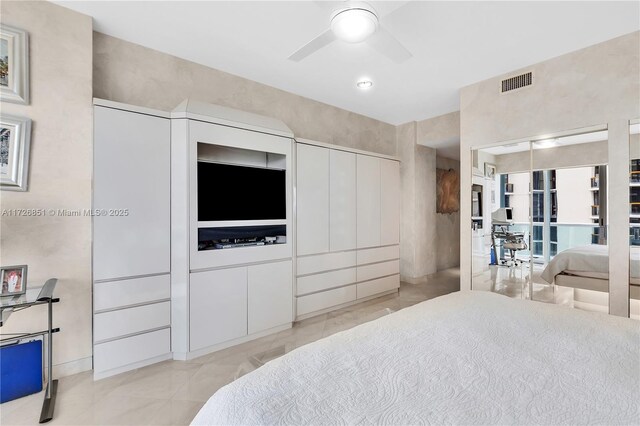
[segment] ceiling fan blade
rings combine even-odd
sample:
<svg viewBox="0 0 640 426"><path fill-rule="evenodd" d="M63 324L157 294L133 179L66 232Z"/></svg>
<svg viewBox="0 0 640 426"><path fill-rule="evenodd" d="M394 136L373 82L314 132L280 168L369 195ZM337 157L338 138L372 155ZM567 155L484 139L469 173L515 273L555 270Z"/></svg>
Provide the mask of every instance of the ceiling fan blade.
<svg viewBox="0 0 640 426"><path fill-rule="evenodd" d="M376 32L368 39L366 41L369 45L382 54L386 56L396 63L401 63L409 59L413 56L404 46L383 27L379 26Z"/></svg>
<svg viewBox="0 0 640 426"><path fill-rule="evenodd" d="M318 36L302 47L294 53L288 58L293 61L298 62L335 40L335 37L330 28L323 33Z"/></svg>
<svg viewBox="0 0 640 426"><path fill-rule="evenodd" d="M314 0L313 3L317 5L320 8L328 12L332 12L337 9L345 6L346 2L343 0L334 1L330 0Z"/></svg>

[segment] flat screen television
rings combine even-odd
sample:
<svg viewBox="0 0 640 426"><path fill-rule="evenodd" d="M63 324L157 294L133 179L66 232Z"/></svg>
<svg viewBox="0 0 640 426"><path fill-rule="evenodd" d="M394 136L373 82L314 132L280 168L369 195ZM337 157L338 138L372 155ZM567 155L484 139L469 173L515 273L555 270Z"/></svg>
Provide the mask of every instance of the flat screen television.
<svg viewBox="0 0 640 426"><path fill-rule="evenodd" d="M285 170L203 162L199 161L197 182L198 194L198 221L270 220L286 219L286 174Z"/></svg>

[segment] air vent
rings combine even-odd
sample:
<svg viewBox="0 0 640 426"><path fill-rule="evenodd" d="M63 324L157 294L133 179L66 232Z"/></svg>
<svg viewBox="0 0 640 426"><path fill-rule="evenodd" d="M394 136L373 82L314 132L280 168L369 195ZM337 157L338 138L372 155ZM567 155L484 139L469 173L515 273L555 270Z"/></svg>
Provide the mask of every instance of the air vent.
<svg viewBox="0 0 640 426"><path fill-rule="evenodd" d="M502 80L501 85L501 92L503 93L511 91L532 85L533 79L532 72L528 72L523 74L506 79Z"/></svg>

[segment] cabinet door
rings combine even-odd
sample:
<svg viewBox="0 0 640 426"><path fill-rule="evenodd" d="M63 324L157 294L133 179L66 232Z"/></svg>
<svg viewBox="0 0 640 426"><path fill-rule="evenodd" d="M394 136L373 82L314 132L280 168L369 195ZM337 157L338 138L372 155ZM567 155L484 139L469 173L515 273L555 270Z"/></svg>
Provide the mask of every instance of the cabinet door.
<svg viewBox="0 0 640 426"><path fill-rule="evenodd" d="M297 144L297 255L303 255L329 252L329 149L301 144Z"/></svg>
<svg viewBox="0 0 640 426"><path fill-rule="evenodd" d="M380 246L380 210L381 206L380 175L380 162L379 158L359 154L357 157L357 248Z"/></svg>
<svg viewBox="0 0 640 426"><path fill-rule="evenodd" d="M166 272L170 271L170 123L168 119L102 107L95 107L94 122L94 174L93 205L94 209L116 210L117 215L97 216L93 217L93 271L95 280L100 280L129 277Z"/></svg>
<svg viewBox="0 0 640 426"><path fill-rule="evenodd" d="M293 297L292 264L291 260L282 262L257 265L248 267L248 333L252 334L292 322L293 312Z"/></svg>
<svg viewBox="0 0 640 426"><path fill-rule="evenodd" d="M381 203L381 238L381 245L386 245L399 244L399 227L400 205L400 177L399 162L391 160L380 159Z"/></svg>
<svg viewBox="0 0 640 426"><path fill-rule="evenodd" d="M330 212L330 251L338 251L355 249L357 241L356 218L356 154L346 152L337 150L330 150L330 200L329 204Z"/></svg>
<svg viewBox="0 0 640 426"><path fill-rule="evenodd" d="M194 273L190 274L190 350L193 351L247 335L247 267L236 268Z"/></svg>

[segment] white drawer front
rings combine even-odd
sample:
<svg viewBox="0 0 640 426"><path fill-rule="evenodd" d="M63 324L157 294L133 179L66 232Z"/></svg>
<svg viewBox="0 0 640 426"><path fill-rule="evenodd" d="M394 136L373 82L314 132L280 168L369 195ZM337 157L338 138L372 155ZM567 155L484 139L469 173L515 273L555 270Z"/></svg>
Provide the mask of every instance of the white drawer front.
<svg viewBox="0 0 640 426"><path fill-rule="evenodd" d="M376 248L366 249L362 249L357 251L357 264L360 265L391 260L399 259L400 253L399 244L394 246L389 246Z"/></svg>
<svg viewBox="0 0 640 426"><path fill-rule="evenodd" d="M169 328L153 332L130 337L100 344L94 345L94 368L96 372L103 372L156 357L170 352L170 331Z"/></svg>
<svg viewBox="0 0 640 426"><path fill-rule="evenodd" d="M130 334L140 332L170 325L170 302L163 302L142 306L96 314L94 317L94 341L97 342Z"/></svg>
<svg viewBox="0 0 640 426"><path fill-rule="evenodd" d="M394 275L357 284L357 297L358 299L366 297L387 291L399 288L400 284L400 279L399 275Z"/></svg>
<svg viewBox="0 0 640 426"><path fill-rule="evenodd" d="M391 261L380 263L363 266L358 266L357 271L357 279L359 282L373 279L399 273L399 259Z"/></svg>
<svg viewBox="0 0 640 426"><path fill-rule="evenodd" d="M297 279L297 284L296 295L302 295L355 283L357 277L356 268L349 268L325 273L301 277Z"/></svg>
<svg viewBox="0 0 640 426"><path fill-rule="evenodd" d="M299 316L324 309L344 303L356 300L356 285L351 285L353 286L344 287L323 292L300 297L297 298L297 315Z"/></svg>
<svg viewBox="0 0 640 426"><path fill-rule="evenodd" d="M302 257L297 259L297 276L332 270L351 267L356 265L356 251L349 251L347 252L343 252L329 253L313 256Z"/></svg>
<svg viewBox="0 0 640 426"><path fill-rule="evenodd" d="M98 311L142 303L166 299L170 299L170 275L166 275L138 278L118 281L94 283L94 310Z"/></svg>

